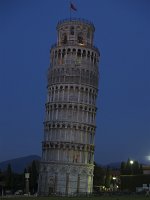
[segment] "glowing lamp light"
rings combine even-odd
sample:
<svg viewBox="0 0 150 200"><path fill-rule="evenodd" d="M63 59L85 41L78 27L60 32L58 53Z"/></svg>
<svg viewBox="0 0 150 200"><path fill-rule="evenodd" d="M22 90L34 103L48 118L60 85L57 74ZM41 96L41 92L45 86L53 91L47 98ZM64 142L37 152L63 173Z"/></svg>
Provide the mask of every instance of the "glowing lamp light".
<svg viewBox="0 0 150 200"><path fill-rule="evenodd" d="M84 44L83 43L79 43L80 46L84 46Z"/></svg>
<svg viewBox="0 0 150 200"><path fill-rule="evenodd" d="M131 166L134 162L133 160L130 160L130 161Z"/></svg>
<svg viewBox="0 0 150 200"><path fill-rule="evenodd" d="M25 173L25 178L28 179L29 179L30 175L29 173Z"/></svg>
<svg viewBox="0 0 150 200"><path fill-rule="evenodd" d="M150 156L145 156L146 160L150 161Z"/></svg>

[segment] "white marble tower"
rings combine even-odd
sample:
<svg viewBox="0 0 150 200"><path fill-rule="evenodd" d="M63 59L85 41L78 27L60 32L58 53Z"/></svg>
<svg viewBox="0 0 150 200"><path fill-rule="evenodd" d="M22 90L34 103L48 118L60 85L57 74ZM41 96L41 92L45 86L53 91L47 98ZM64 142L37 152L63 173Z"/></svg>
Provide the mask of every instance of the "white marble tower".
<svg viewBox="0 0 150 200"><path fill-rule="evenodd" d="M93 44L94 31L95 31L94 25L89 21L81 19L69 19L58 22L57 27L57 35L58 33L57 43L51 47L50 54L50 66L48 72L47 99L45 106L46 110L46 116L44 124L44 139L42 143L42 156L39 179L39 187L38 191L39 195L48 195L54 193L62 195L68 195L80 193L92 193L93 183L94 141L96 125L95 123L96 111L96 100L98 89L98 76L99 74L98 69L99 57L100 55L98 49Z"/></svg>

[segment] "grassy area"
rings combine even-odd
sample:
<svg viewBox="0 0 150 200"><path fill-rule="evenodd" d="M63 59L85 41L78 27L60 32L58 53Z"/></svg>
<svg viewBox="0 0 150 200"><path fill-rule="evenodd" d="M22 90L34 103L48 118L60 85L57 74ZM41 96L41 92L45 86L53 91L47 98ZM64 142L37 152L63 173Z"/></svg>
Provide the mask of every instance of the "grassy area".
<svg viewBox="0 0 150 200"><path fill-rule="evenodd" d="M22 197L16 196L18 197L14 197L8 198L12 200L88 200L86 199L91 200L139 200L150 199L150 197L147 197L143 195L144 196L138 195L140 196L136 195L124 196L119 196L113 195L115 196L107 196L91 197L50 197L52 196L48 197ZM3 197L3 198L1 197L2 200L8 200L8 199L7 197Z"/></svg>

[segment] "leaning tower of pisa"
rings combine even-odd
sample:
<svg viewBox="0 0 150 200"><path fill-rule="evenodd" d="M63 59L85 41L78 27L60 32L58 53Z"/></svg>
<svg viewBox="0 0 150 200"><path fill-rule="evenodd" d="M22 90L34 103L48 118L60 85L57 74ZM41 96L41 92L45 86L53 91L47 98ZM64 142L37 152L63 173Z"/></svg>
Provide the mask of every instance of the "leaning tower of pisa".
<svg viewBox="0 0 150 200"><path fill-rule="evenodd" d="M52 46L50 52L50 66L48 70L47 100L45 106L45 111L46 113L44 125L44 139L42 143L42 155L39 179L39 190L38 188L39 195L48 195L53 193L63 195L69 195L79 193L91 193L93 188L94 150L94 141L96 125L95 121L96 113L96 100L98 89L98 69L99 57L100 55L98 49L93 44L94 33L95 29L93 24L87 20L79 19L68 19L58 22L57 27L57 43Z"/></svg>

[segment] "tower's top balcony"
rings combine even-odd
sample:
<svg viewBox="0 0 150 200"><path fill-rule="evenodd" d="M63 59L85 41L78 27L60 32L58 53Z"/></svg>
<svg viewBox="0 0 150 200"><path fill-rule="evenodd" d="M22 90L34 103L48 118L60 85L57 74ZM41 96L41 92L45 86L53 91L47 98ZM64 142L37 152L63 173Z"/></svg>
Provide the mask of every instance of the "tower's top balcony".
<svg viewBox="0 0 150 200"><path fill-rule="evenodd" d="M77 18L72 18L68 19L60 20L57 25L57 30L58 28L58 27L64 25L65 24L69 25L68 24L74 25L78 24L79 26L79 24L83 25L87 24L86 25L91 27L91 29L92 27L94 32L95 30L94 24L90 21L85 19Z"/></svg>
<svg viewBox="0 0 150 200"><path fill-rule="evenodd" d="M68 43L68 41L79 44L83 45L90 44L92 47L93 45L93 40L95 28L92 22L91 22L87 20L83 19L69 18L71 19L66 19L59 21L57 25L58 37L57 43L60 47L60 45L64 45Z"/></svg>

